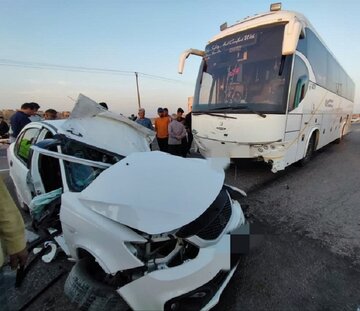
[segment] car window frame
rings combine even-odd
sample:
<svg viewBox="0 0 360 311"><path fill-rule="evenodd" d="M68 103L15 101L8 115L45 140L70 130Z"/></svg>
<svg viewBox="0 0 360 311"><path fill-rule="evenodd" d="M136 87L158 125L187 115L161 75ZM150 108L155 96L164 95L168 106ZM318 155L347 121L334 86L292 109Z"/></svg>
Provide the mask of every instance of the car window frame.
<svg viewBox="0 0 360 311"><path fill-rule="evenodd" d="M42 154L38 152L34 151L33 146L32 149L32 158L30 162L29 167L31 174L32 178L36 180L38 184L33 186L36 188L40 188L40 192L41 193L47 193L45 185L46 185L46 182L42 173L40 169L40 161ZM57 134L57 129L52 126L46 126L43 124L41 128L38 136L36 140L36 144L37 143L46 139L52 138L53 136ZM61 177L62 189L64 181L62 176L60 159L56 160L59 161L59 170ZM50 133L51 137L47 137ZM58 148L61 148L59 147L58 146L57 151L58 153ZM35 189L35 190L39 190L39 189Z"/></svg>
<svg viewBox="0 0 360 311"><path fill-rule="evenodd" d="M14 156L28 169L30 169L31 161L33 153L31 146L35 144L37 142L39 135L41 132L42 127L36 126L30 126L32 127L28 127L21 131L21 132L16 140L14 148ZM37 130L37 134L33 138L29 148L29 153L28 157L25 162L25 159L19 155L19 152L21 141L25 135L29 130Z"/></svg>

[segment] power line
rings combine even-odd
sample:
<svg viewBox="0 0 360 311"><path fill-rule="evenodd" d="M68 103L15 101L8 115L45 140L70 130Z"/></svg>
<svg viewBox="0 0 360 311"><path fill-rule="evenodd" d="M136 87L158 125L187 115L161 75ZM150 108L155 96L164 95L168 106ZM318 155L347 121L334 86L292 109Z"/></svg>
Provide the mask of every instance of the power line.
<svg viewBox="0 0 360 311"><path fill-rule="evenodd" d="M136 74L135 71L127 71L115 69L101 68L94 67L74 66L45 63L20 61L8 59L0 59L0 66L15 67L36 69L49 70L57 70L73 72L99 73L102 74L111 74L129 76ZM186 82L161 76L155 75L139 72L137 74L142 76L146 78L165 81L172 82L182 83L186 83Z"/></svg>
<svg viewBox="0 0 360 311"><path fill-rule="evenodd" d="M1 60L0 62L0 66L11 67L16 67L33 69L48 70L56 70L72 72L94 73L99 74L112 74L128 76L135 74L133 73L119 73L121 72L115 73L107 72L93 71L86 69L65 68L50 68L42 66L33 65L29 64L21 64L1 63Z"/></svg>

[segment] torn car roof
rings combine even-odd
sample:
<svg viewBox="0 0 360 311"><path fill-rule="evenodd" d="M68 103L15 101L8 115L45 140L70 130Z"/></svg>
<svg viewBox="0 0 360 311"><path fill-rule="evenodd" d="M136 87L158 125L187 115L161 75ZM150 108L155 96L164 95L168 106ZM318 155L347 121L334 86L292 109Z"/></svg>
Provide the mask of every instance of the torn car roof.
<svg viewBox="0 0 360 311"><path fill-rule="evenodd" d="M126 156L134 152L150 151L149 145L153 140L155 136L154 132L119 114L106 110L91 99L81 94L80 94L73 110L70 116L58 129L58 133L63 134L70 138L95 147L121 155Z"/></svg>

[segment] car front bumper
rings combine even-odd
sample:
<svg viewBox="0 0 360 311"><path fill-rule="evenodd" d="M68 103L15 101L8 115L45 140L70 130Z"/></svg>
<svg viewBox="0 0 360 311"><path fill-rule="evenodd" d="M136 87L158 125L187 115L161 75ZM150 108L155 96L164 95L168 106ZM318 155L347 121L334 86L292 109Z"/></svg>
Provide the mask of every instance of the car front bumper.
<svg viewBox="0 0 360 311"><path fill-rule="evenodd" d="M215 305L218 301L221 293L230 279L235 270L237 263L231 266L231 245L233 242L230 234L225 234L218 243L209 247L201 248L196 258L190 260L179 266L159 270L149 273L142 277L116 290L129 305L133 310L164 310L193 309L208 309Z"/></svg>

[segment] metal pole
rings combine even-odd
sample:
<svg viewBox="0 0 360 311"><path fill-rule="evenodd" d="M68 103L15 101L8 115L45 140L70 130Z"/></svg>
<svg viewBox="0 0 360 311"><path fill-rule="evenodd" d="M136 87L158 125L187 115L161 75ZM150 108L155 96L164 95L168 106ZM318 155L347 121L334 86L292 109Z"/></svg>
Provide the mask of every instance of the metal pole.
<svg viewBox="0 0 360 311"><path fill-rule="evenodd" d="M141 108L140 97L139 89L138 76L138 72L135 72L136 79L137 93L138 103L138 107Z"/></svg>

